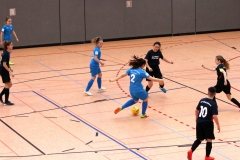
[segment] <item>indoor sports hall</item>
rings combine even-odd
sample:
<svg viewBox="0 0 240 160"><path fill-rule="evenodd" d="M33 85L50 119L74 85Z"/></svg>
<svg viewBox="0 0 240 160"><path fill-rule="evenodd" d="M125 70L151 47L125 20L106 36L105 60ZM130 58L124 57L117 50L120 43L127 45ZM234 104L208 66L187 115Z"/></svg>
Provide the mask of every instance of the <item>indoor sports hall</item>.
<svg viewBox="0 0 240 160"><path fill-rule="evenodd" d="M9 98L14 105L8 105L0 104L0 160L67 160L187 160L187 153L196 139L196 123L195 110L200 100L208 96L208 88L216 85L217 79L216 71L207 71L203 66L216 69L215 56L222 55L231 66L227 73L227 78L231 84L231 93L233 98L240 100L240 0L107 0L45 0L37 1L23 0L19 1L9 0L0 3L0 13L3 25L6 16L10 16L19 41L18 43L13 35L13 49L10 56L14 75L11 79L12 83ZM122 105L132 97L129 88L131 80L129 76L114 82L108 81L125 73L130 67L129 60L135 55L143 59L156 41L161 42L161 53L174 64L167 63L161 60L160 67L167 92L163 93L155 82L148 94L147 118L140 118L142 106L142 100L114 115L114 110ZM222 92L216 94L216 100L218 107L218 117L221 129L219 133L215 124L214 129L215 139L212 143L211 156L218 160L238 160L240 156L240 108L233 103ZM92 58L94 44L90 43L91 39L98 36L103 39L103 45L101 49L101 61L105 64L101 66L102 78L102 85L107 89L99 92L97 82L93 83L91 90L92 96L83 94L91 77L89 65ZM203 141L192 155L192 160L204 160L206 141ZM139 115L133 115L131 111L132 106L137 106L140 110ZM145 89L148 82L144 79L142 83ZM3 82L0 89L4 88ZM3 55L1 66L3 67Z"/></svg>

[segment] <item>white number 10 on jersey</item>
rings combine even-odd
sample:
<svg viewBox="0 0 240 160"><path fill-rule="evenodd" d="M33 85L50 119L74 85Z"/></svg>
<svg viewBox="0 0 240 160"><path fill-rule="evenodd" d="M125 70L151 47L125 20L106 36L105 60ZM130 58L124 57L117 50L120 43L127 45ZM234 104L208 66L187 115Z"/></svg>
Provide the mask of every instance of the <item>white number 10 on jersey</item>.
<svg viewBox="0 0 240 160"><path fill-rule="evenodd" d="M201 117L205 118L207 115L207 107L205 107L201 106L201 108L200 112L199 117Z"/></svg>

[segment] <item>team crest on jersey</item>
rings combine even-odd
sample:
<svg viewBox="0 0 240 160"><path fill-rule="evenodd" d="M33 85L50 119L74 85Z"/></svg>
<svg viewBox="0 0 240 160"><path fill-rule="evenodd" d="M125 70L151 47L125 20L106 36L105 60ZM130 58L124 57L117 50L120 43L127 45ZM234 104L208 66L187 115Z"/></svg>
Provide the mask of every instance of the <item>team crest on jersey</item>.
<svg viewBox="0 0 240 160"><path fill-rule="evenodd" d="M96 52L93 54L98 55L98 51L94 51Z"/></svg>

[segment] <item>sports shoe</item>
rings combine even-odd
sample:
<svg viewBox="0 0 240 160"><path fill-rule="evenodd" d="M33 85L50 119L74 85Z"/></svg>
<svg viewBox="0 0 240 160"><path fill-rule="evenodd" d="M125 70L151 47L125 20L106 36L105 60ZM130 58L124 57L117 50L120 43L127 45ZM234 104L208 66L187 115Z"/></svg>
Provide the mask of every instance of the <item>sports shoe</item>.
<svg viewBox="0 0 240 160"><path fill-rule="evenodd" d="M192 149L191 149L187 152L187 156L188 160L192 160Z"/></svg>
<svg viewBox="0 0 240 160"><path fill-rule="evenodd" d="M107 89L104 87L102 87L97 90L99 91L105 91Z"/></svg>
<svg viewBox="0 0 240 160"><path fill-rule="evenodd" d="M140 117L143 118L145 118L150 117L146 114L143 115L142 113Z"/></svg>
<svg viewBox="0 0 240 160"><path fill-rule="evenodd" d="M9 61L9 65L14 65L14 63Z"/></svg>
<svg viewBox="0 0 240 160"><path fill-rule="evenodd" d="M208 156L210 157L205 157L205 160L214 160L216 158L212 157Z"/></svg>
<svg viewBox="0 0 240 160"><path fill-rule="evenodd" d="M122 110L122 108L121 107L117 107L119 108L115 109L114 113L116 114Z"/></svg>
<svg viewBox="0 0 240 160"><path fill-rule="evenodd" d="M93 96L91 95L93 94L88 91L84 91L85 94L89 96Z"/></svg>
<svg viewBox="0 0 240 160"><path fill-rule="evenodd" d="M162 92L166 93L168 91L163 87L164 88L159 87L162 91Z"/></svg>
<svg viewBox="0 0 240 160"><path fill-rule="evenodd" d="M13 105L15 104L9 101L7 102L5 102L4 105L10 105L8 106Z"/></svg>

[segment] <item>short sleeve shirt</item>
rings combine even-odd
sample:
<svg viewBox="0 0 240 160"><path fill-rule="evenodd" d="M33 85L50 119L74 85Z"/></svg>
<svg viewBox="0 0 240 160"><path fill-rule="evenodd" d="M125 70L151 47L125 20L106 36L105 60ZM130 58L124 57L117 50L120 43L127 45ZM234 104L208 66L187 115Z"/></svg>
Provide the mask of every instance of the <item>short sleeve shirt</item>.
<svg viewBox="0 0 240 160"><path fill-rule="evenodd" d="M150 76L147 72L140 68L134 69L131 68L126 71L126 72L130 77L130 92L139 91L139 90L143 90L142 80L149 77Z"/></svg>
<svg viewBox="0 0 240 160"><path fill-rule="evenodd" d="M99 63L98 62L94 60L94 58L96 55L99 60L101 59L101 51L99 47L95 47L92 54L92 58L90 62L90 66L99 66Z"/></svg>
<svg viewBox="0 0 240 160"><path fill-rule="evenodd" d="M5 33L4 34L3 39L3 41L12 41L12 32L14 29L13 30L13 25L9 25L9 26L5 24L2 28L1 32Z"/></svg>
<svg viewBox="0 0 240 160"><path fill-rule="evenodd" d="M163 59L163 56L161 51L159 50L156 52L152 51L154 50L149 50L145 57L146 60L147 58L148 62L148 63L150 66L155 65L159 65L160 62L159 61L160 58Z"/></svg>
<svg viewBox="0 0 240 160"><path fill-rule="evenodd" d="M212 121L213 115L218 115L218 107L215 101L211 99L207 98L204 98L200 100L196 109L199 111L197 121L197 123L203 122Z"/></svg>

